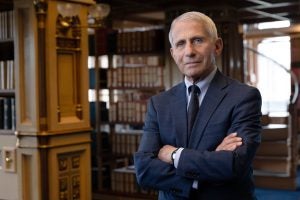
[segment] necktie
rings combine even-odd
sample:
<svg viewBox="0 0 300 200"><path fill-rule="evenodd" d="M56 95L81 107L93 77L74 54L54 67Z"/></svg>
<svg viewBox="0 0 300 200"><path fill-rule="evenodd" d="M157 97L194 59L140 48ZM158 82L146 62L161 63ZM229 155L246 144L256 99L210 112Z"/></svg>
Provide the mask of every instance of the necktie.
<svg viewBox="0 0 300 200"><path fill-rule="evenodd" d="M195 119L199 109L199 95L201 91L197 85L194 84L188 88L189 92L191 95L191 96L188 108L188 135L190 136L193 126Z"/></svg>

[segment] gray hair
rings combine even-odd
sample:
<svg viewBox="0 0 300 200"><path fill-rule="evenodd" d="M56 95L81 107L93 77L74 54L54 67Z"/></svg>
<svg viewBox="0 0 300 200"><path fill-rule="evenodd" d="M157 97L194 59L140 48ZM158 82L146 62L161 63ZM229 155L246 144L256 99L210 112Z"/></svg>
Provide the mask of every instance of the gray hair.
<svg viewBox="0 0 300 200"><path fill-rule="evenodd" d="M202 23L209 36L214 40L216 40L218 37L217 29L215 24L211 18L200 12L193 11L189 12L186 12L174 19L171 25L169 33L169 39L171 46L173 46L173 42L172 33L174 25L179 21L190 20Z"/></svg>

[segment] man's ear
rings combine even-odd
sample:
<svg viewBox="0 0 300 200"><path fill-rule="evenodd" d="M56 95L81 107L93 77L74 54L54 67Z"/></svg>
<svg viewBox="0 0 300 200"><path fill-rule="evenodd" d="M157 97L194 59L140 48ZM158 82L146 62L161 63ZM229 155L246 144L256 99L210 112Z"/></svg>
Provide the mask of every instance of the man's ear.
<svg viewBox="0 0 300 200"><path fill-rule="evenodd" d="M218 38L215 42L215 53L217 56L221 54L223 49L223 42L221 38Z"/></svg>

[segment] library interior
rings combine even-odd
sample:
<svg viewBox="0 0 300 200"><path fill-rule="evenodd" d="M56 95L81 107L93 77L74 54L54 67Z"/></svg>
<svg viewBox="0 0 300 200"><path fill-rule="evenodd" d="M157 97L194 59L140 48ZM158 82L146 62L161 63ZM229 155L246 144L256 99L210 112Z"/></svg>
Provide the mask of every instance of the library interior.
<svg viewBox="0 0 300 200"><path fill-rule="evenodd" d="M84 0L0 0L0 199L7 200L136 200L157 199L158 192L152 189L142 188L137 184L133 159L133 155L138 149L142 135L148 99L152 96L169 89L184 79L171 56L168 36L172 19L187 11L199 11L209 16L216 24L220 36L223 40L224 50L216 62L221 72L226 75L259 89L262 97L261 142L253 161L253 172L257 198L265 200L287 199L294 200L300 199L300 103L299 96L300 74L300 0L246 0L242 1L228 0L219 1L215 0Z"/></svg>

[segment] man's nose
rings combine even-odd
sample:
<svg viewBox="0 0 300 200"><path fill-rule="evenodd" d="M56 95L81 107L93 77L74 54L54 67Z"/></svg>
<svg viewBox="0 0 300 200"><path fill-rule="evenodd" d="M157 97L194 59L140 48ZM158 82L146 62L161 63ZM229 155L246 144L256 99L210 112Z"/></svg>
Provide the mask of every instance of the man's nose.
<svg viewBox="0 0 300 200"><path fill-rule="evenodd" d="M187 43L185 47L185 55L187 56L191 56L195 55L195 51L194 47L192 43Z"/></svg>

